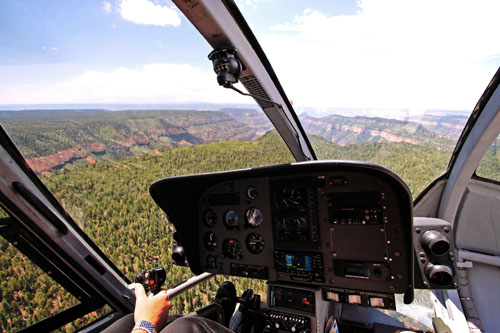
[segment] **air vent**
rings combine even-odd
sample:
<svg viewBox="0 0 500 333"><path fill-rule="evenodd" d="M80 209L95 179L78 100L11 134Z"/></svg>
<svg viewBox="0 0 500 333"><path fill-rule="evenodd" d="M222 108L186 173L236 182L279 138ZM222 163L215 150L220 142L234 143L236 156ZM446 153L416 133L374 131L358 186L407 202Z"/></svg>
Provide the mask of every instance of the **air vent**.
<svg viewBox="0 0 500 333"><path fill-rule="evenodd" d="M240 77L240 81L250 94L258 97L264 99L270 100L270 98L254 75L249 75L241 78ZM263 109L275 106L270 102L263 100L256 99L257 102L262 109Z"/></svg>

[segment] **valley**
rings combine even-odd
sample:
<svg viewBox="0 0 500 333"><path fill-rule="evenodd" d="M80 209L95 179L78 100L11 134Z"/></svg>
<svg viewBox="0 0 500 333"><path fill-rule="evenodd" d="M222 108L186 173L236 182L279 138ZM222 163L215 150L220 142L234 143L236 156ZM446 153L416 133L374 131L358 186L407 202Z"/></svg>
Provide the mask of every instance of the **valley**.
<svg viewBox="0 0 500 333"><path fill-rule="evenodd" d="M144 154L157 153L161 150L213 142L234 141L252 141L272 129L272 125L264 114L254 109L220 108L219 111L134 110L126 111L86 110L50 110L0 111L0 121L22 153L33 170L39 174L61 168L65 166L89 163L96 163ZM392 119L368 117L349 117L334 115L317 118L304 113L299 116L307 133L320 136L327 140L342 146L364 142L397 142L431 146L443 150L451 151L465 122L464 116L450 116L440 117L433 115L422 116L418 121L404 121Z"/></svg>

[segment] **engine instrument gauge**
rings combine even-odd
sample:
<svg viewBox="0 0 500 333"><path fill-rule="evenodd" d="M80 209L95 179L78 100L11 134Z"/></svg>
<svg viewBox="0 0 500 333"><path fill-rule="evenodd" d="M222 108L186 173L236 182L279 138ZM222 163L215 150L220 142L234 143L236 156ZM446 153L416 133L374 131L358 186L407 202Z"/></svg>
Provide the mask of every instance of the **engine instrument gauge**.
<svg viewBox="0 0 500 333"><path fill-rule="evenodd" d="M256 228L262 224L263 220L263 215L261 211L257 208L250 208L246 211L245 216L245 217L247 224L251 227Z"/></svg>
<svg viewBox="0 0 500 333"><path fill-rule="evenodd" d="M209 250L214 250L217 248L218 244L218 242L216 234L214 232L208 231L210 232L205 233L204 238L204 243L205 247Z"/></svg>
<svg viewBox="0 0 500 333"><path fill-rule="evenodd" d="M258 194L257 188L254 186L249 186L247 189L246 194L249 199L256 199Z"/></svg>
<svg viewBox="0 0 500 333"><path fill-rule="evenodd" d="M206 263L205 261L206 267L211 268L217 268L217 257L213 255L208 255L206 258Z"/></svg>
<svg viewBox="0 0 500 333"><path fill-rule="evenodd" d="M263 236L257 233L251 233L247 236L246 241L246 245L249 251L254 254L259 254L263 251L265 243Z"/></svg>
<svg viewBox="0 0 500 333"><path fill-rule="evenodd" d="M206 210L204 214L204 222L206 226L211 227L215 224L217 220L217 216L216 212L212 209L211 210L210 208Z"/></svg>
<svg viewBox="0 0 500 333"><path fill-rule="evenodd" d="M307 209L307 201L306 190L303 188L283 188L275 191L276 199L276 207L278 212L305 212Z"/></svg>
<svg viewBox="0 0 500 333"><path fill-rule="evenodd" d="M240 259L241 257L241 251L242 253L241 245L239 241L235 239L225 239L223 243L223 253L226 257L234 259Z"/></svg>
<svg viewBox="0 0 500 333"><path fill-rule="evenodd" d="M224 223L227 227L232 228L238 227L239 220L239 216L237 212L233 210L230 210L226 212L224 216Z"/></svg>

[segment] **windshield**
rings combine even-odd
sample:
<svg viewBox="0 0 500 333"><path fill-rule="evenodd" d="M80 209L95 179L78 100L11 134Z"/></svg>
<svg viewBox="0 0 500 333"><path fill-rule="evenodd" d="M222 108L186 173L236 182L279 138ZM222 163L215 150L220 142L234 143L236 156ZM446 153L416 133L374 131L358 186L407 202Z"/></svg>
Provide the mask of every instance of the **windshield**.
<svg viewBox="0 0 500 333"><path fill-rule="evenodd" d="M188 268L174 266L171 261L173 226L149 196L149 186L155 181L165 177L294 162L293 157L266 117L253 100L218 86L216 76L207 56L212 49L171 2L125 1L93 1L64 3L49 1L34 2L30 1L2 2L0 6L1 37L0 54L0 121L30 166L83 230L131 281L139 271L156 267L165 267L168 273L165 285L172 286L193 275ZM38 306L40 295L15 289L18 278L7 276L5 283L12 287L2 289L19 304L15 314L9 314L10 307L0 306L0 331L14 331L25 327L67 308L67 302L54 303L54 306ZM175 313L189 313L209 303L218 287L227 278L218 277L186 292L173 300ZM249 288L264 295L265 284L258 280L232 279L238 288L238 294ZM34 285L41 290L56 290L57 284L49 279L40 280L33 274L25 285ZM1 262L14 262L14 252L2 243L0 256ZM64 329L72 332L98 317L93 315L73 326ZM71 294L63 290L53 297L71 299ZM49 295L40 301L50 302ZM23 269L16 264L15 271ZM103 316L108 310L97 313Z"/></svg>
<svg viewBox="0 0 500 333"><path fill-rule="evenodd" d="M500 64L500 46L490 44L495 39L492 12L500 9L494 1L482 1L472 4L447 1L437 3L430 1L374 1L370 0L308 3L284 1L242 1L237 3L267 55L297 113L319 159L344 159L374 162L392 169L407 183L414 198L435 179L445 172L454 147L473 108ZM401 296L397 298L397 312L385 311L389 315L404 322L407 327L428 330L432 329L432 303L429 291L418 290L414 301L410 306L403 304Z"/></svg>
<svg viewBox="0 0 500 333"><path fill-rule="evenodd" d="M272 64L308 135L319 159L349 159L375 162L392 169L406 181L415 197L433 180L445 171L455 144L473 108L500 64L500 47L491 41L496 40L493 13L499 9L496 1L481 1L474 3L442 1L438 4L432 1L321 1L313 3L290 1L242 1L237 3Z"/></svg>
<svg viewBox="0 0 500 333"><path fill-rule="evenodd" d="M3 1L0 5L0 111L0 121L32 168L79 225L131 280L138 271L156 266L167 267L167 285L172 285L192 275L188 269L173 266L170 259L173 227L148 194L150 183L165 177L293 162L293 157L269 121L253 100L219 86L207 55L213 50L170 1L137 0L62 2L48 1ZM500 62L498 45L490 45L497 11L482 3L470 8L451 2L446 6L423 2L380 2L366 1L318 2L312 7L300 1L237 1L272 64L319 158L324 159L352 159L379 163L396 171L408 184L414 196L445 170L452 149L472 109ZM224 278L218 277L176 298L173 305L179 314L192 311L206 304ZM259 280L240 279L238 294L249 287L262 295L265 287ZM0 255L8 258L10 251L2 251Z"/></svg>

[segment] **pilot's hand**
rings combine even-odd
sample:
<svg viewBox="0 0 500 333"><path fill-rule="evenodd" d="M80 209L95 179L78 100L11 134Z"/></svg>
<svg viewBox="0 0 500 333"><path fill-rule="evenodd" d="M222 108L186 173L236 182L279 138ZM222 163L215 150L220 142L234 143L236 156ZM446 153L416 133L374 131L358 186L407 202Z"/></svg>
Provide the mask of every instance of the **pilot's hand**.
<svg viewBox="0 0 500 333"><path fill-rule="evenodd" d="M136 302L135 306L134 317L135 323L145 320L151 322L155 327L156 331L159 331L166 325L171 304L166 291L162 290L152 297L148 297L145 292L144 288L141 284L137 283L135 287Z"/></svg>

